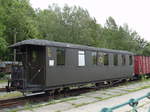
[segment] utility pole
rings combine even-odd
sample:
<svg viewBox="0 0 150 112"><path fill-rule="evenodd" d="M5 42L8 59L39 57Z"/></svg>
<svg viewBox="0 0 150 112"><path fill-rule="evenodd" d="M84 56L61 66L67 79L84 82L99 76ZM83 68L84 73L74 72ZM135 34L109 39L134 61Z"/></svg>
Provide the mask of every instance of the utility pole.
<svg viewBox="0 0 150 112"><path fill-rule="evenodd" d="M14 45L16 42L16 36L17 32L16 31L16 27L14 30ZM16 49L14 49L14 63L16 60Z"/></svg>

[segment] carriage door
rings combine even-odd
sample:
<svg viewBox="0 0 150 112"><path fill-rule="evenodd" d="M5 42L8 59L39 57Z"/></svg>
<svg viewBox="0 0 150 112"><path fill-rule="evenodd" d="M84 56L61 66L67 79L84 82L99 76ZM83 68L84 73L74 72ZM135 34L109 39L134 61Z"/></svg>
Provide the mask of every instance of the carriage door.
<svg viewBox="0 0 150 112"><path fill-rule="evenodd" d="M44 62L45 56L45 47L41 46L31 46L30 48L29 46L29 51L28 58L29 56L28 61L28 67L29 71L28 73L29 75L27 79L28 79L28 83L34 85L42 85L44 84L45 70L45 62L44 64L45 60Z"/></svg>

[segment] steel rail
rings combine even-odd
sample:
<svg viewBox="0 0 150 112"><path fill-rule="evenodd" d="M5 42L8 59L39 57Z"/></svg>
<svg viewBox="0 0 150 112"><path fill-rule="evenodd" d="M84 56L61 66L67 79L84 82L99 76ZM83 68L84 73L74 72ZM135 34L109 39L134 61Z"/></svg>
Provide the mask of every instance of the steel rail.
<svg viewBox="0 0 150 112"><path fill-rule="evenodd" d="M15 98L12 99L0 100L0 109L4 108L8 108L18 106L22 106L27 103L35 103L39 102L46 101L53 99L57 99L66 97L75 96L85 93L93 91L102 89L103 88L109 88L113 86L117 86L121 84L121 85L125 83L114 83L116 84L107 85L103 85L96 87L86 87L73 89L67 90L63 90L57 93L51 91L47 92L44 94L36 94L36 95L34 94L27 96ZM4 90L6 89L1 89Z"/></svg>
<svg viewBox="0 0 150 112"><path fill-rule="evenodd" d="M0 88L0 92L6 92L6 88Z"/></svg>

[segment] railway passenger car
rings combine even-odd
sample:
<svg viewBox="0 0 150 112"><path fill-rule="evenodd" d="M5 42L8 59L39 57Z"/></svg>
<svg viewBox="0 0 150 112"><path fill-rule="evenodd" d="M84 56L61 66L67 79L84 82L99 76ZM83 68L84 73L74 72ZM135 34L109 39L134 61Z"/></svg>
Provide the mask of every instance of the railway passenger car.
<svg viewBox="0 0 150 112"><path fill-rule="evenodd" d="M26 40L17 43L11 46L12 48L17 50L18 60L20 64L13 67L12 78L9 82L8 88L14 88L17 90L24 92L29 92L44 91L53 90L66 87L83 85L89 83L93 83L98 86L102 82L112 82L118 80L129 79L133 77L133 71L134 73L133 64L133 53L127 51L113 50L102 48L98 48L80 45L65 43L49 41L45 40L32 39L30 40Z"/></svg>

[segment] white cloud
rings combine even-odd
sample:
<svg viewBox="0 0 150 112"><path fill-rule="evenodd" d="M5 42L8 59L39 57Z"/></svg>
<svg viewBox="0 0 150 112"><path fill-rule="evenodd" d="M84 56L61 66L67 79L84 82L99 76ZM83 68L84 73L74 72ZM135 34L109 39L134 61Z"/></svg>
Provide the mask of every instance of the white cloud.
<svg viewBox="0 0 150 112"><path fill-rule="evenodd" d="M149 31L150 21L150 15L149 13L150 9L150 5L149 7L150 1L148 0L30 0L31 3L34 8L39 8L43 9L47 8L49 4L57 3L58 5L62 7L64 4L68 4L70 6L76 5L87 9L92 17L95 17L98 22L99 23L104 24L107 17L112 16L116 21L119 25L124 25L122 24L126 23L130 26L129 27L137 31L145 40L149 40L150 42L150 35Z"/></svg>

